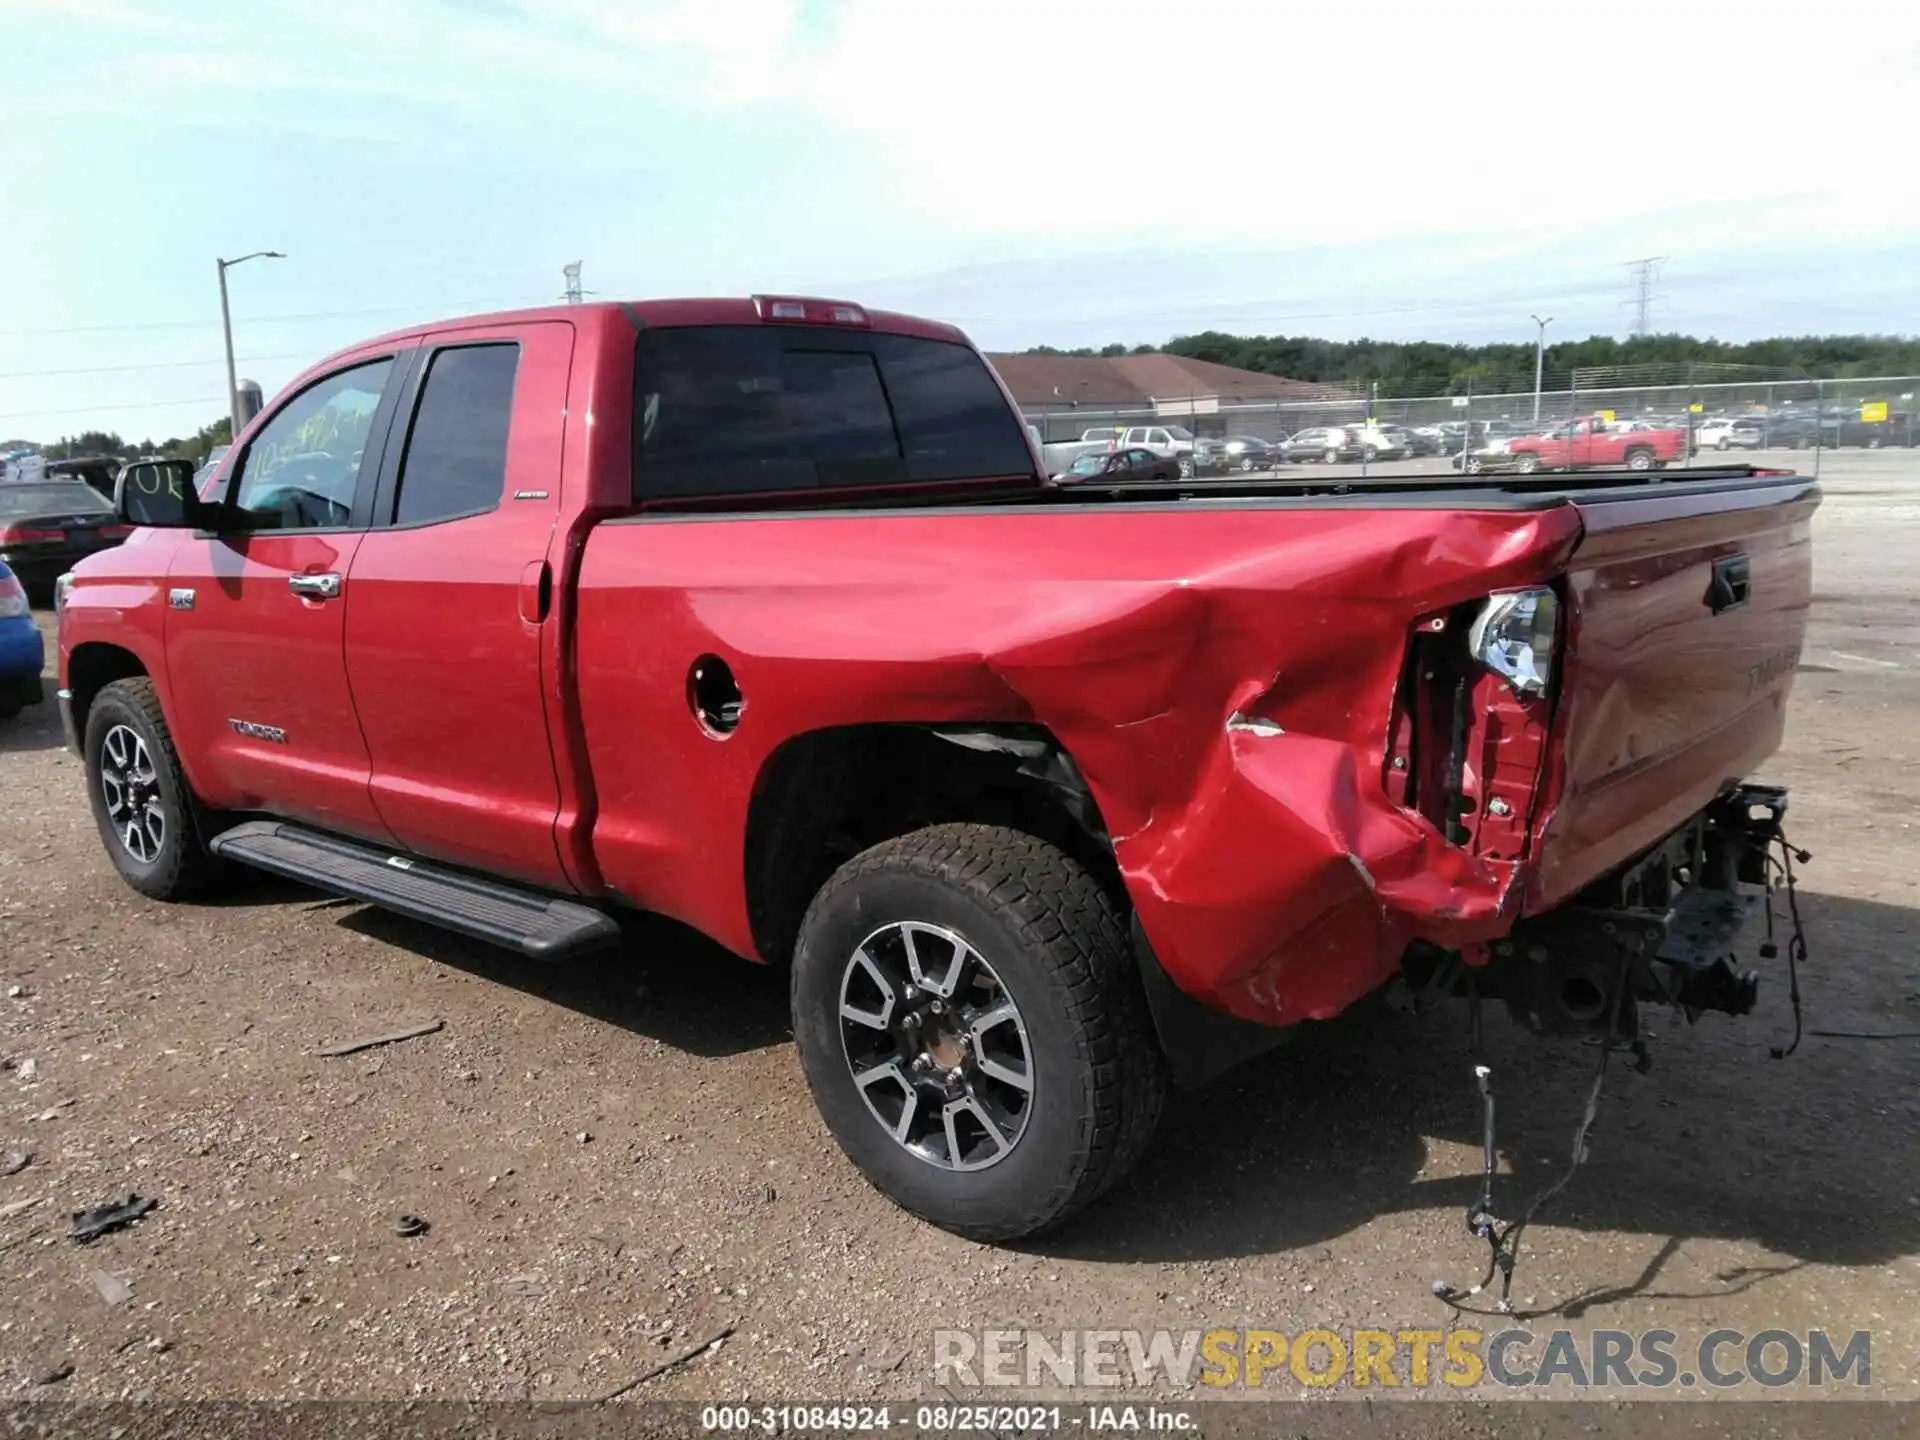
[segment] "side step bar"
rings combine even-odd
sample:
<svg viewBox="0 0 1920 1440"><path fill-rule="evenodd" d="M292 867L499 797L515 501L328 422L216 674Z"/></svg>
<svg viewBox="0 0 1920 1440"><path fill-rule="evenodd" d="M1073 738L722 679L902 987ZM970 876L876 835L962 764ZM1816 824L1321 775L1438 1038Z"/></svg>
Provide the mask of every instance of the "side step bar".
<svg viewBox="0 0 1920 1440"><path fill-rule="evenodd" d="M217 855L368 903L539 959L550 959L618 938L619 928L611 916L585 905L551 897L503 882L457 871L391 851L277 821L245 822L214 837L209 848Z"/></svg>

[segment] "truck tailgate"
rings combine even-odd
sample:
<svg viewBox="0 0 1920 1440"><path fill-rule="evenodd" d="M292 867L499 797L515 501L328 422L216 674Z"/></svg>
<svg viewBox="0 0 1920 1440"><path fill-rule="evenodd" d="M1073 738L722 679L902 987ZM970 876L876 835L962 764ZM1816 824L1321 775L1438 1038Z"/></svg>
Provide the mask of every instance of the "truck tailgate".
<svg viewBox="0 0 1920 1440"><path fill-rule="evenodd" d="M1803 476L1758 476L1750 479L1682 481L1575 496L1585 530L1570 562L1565 659L1547 794L1558 798L1542 824L1525 909L1548 909L1685 822L1728 784L1749 774L1776 749L1782 734L1789 691L1800 656L1811 592L1810 520L1820 500L1817 484Z"/></svg>

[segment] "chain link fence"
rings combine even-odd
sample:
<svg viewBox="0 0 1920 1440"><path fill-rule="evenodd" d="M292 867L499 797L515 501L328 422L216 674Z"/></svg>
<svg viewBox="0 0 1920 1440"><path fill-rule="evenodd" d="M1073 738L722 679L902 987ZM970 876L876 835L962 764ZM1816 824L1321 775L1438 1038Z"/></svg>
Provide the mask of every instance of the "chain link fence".
<svg viewBox="0 0 1920 1440"><path fill-rule="evenodd" d="M1640 429L1684 432L1674 465L1713 464L1757 451L1810 451L1837 449L1920 448L1920 376L1817 379L1763 372L1724 378L1734 366L1701 366L1691 375L1643 377L1618 373L1578 372L1543 376L1540 390L1503 387L1448 395L1386 396L1356 391L1307 400L1285 395L1199 396L1025 407L1027 419L1061 469L1077 447L1142 445L1200 456L1198 468L1257 470L1303 461L1380 462L1454 457L1583 421L1597 422L1609 432Z"/></svg>

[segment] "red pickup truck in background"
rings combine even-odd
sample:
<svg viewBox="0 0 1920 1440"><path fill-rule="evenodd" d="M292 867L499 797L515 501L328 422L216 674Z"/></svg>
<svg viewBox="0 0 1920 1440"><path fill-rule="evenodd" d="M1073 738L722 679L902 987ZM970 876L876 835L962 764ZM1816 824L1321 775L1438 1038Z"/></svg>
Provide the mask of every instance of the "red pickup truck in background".
<svg viewBox="0 0 1920 1440"><path fill-rule="evenodd" d="M1052 485L1009 397L969 341L949 326L808 298L576 305L426 325L352 347L296 379L242 434L202 496L173 462L131 467L117 501L135 537L80 564L60 585L60 697L107 853L134 889L168 901L201 892L237 861L545 958L609 944L635 909L675 916L747 958L790 966L795 1035L806 1076L834 1136L880 1190L934 1222L983 1238L1037 1231L1108 1189L1145 1150L1165 1096L1404 976L1427 992L1498 996L1534 1030L1633 1036L1637 1004L1743 1013L1755 980L1731 966L1733 920L1753 906L1784 798L1741 783L1779 743L1809 599L1812 481L1730 466L1655 485L1625 471L1542 485L1246 481Z"/></svg>
<svg viewBox="0 0 1920 1440"><path fill-rule="evenodd" d="M1615 425L1600 415L1571 421L1543 434L1521 436L1504 443L1505 466L1527 475L1542 470L1620 467L1636 471L1657 470L1688 456L1689 438L1684 429L1638 429Z"/></svg>

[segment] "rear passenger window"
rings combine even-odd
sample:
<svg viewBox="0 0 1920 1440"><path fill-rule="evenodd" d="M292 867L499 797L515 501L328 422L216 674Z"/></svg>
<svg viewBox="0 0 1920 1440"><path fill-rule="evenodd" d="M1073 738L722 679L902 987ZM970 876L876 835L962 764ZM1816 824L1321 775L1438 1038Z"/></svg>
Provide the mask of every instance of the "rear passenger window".
<svg viewBox="0 0 1920 1440"><path fill-rule="evenodd" d="M507 447L519 346L508 343L441 349L433 355L422 384L399 473L395 524L420 524L490 511L499 504L505 479Z"/></svg>
<svg viewBox="0 0 1920 1440"><path fill-rule="evenodd" d="M636 497L644 499L776 492L1028 474L1033 462L1019 420L981 358L966 346L917 337L780 326L711 326L644 330L636 354Z"/></svg>

